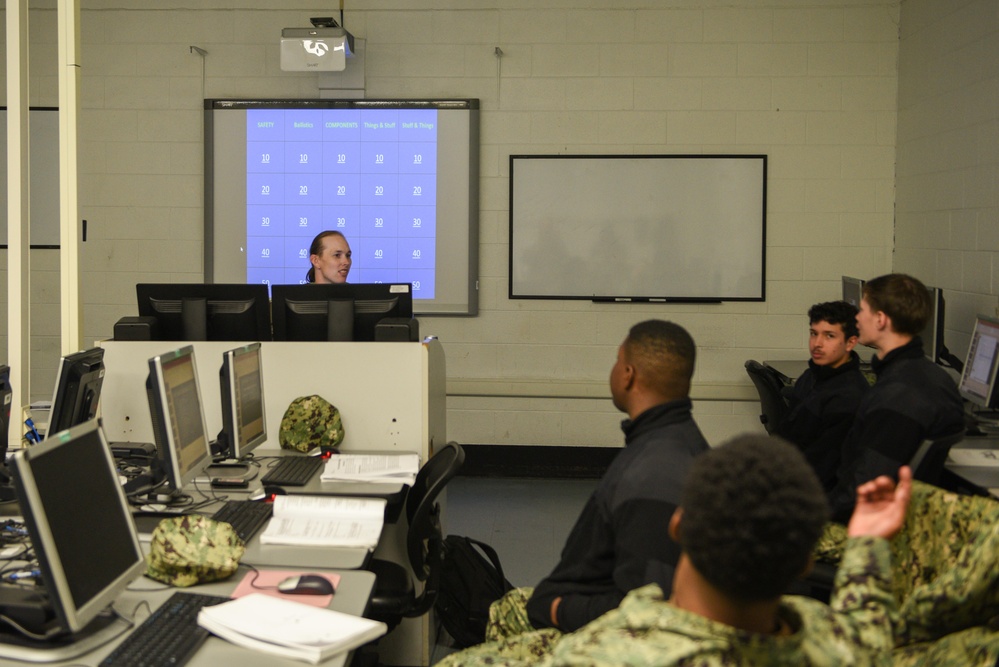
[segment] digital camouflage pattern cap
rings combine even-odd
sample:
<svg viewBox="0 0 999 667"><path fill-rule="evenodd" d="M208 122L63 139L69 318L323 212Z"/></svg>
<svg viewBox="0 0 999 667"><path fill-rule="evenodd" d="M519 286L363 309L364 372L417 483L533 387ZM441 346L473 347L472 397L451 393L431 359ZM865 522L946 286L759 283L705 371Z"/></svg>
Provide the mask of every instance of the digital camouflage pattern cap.
<svg viewBox="0 0 999 667"><path fill-rule="evenodd" d="M340 414L337 408L318 395L295 398L286 410L280 425L279 436L280 446L285 449L292 449L307 452L316 447L334 447L339 445L345 436Z"/></svg>
<svg viewBox="0 0 999 667"><path fill-rule="evenodd" d="M164 518L153 531L149 552L146 559L148 577L178 587L185 587L225 579L236 572L241 558L245 552L245 546L230 525L201 515L186 515Z"/></svg>

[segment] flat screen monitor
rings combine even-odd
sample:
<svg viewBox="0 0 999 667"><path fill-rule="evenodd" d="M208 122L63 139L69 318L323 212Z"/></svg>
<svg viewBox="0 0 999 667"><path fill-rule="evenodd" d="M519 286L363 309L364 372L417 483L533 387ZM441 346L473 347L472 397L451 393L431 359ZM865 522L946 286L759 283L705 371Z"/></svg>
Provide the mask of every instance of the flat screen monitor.
<svg viewBox="0 0 999 667"><path fill-rule="evenodd" d="M218 439L218 453L231 459L240 459L267 440L260 343L253 344L227 351L223 355L223 361L220 371L220 386L223 428Z"/></svg>
<svg viewBox="0 0 999 667"><path fill-rule="evenodd" d="M274 285L272 289L272 311L275 341L375 341L375 327L384 320L411 321L413 316L413 296L409 284L376 283L372 284Z"/></svg>
<svg viewBox="0 0 999 667"><path fill-rule="evenodd" d="M186 346L181 349L150 358L146 386L158 463L161 472L165 477L172 495L177 495L181 489L192 482L212 460L204 415L193 346Z"/></svg>
<svg viewBox="0 0 999 667"><path fill-rule="evenodd" d="M304 283L309 267L309 244L320 231L342 231L353 251L350 280L361 283L411 283L417 314L477 314L479 201L479 101L475 99L350 100L342 99L287 99L205 100L205 281L230 283L243 282L272 285Z"/></svg>
<svg viewBox="0 0 999 667"><path fill-rule="evenodd" d="M62 357L60 361L52 402L47 434L53 434L94 418L96 414L105 372L103 348L94 348Z"/></svg>
<svg viewBox="0 0 999 667"><path fill-rule="evenodd" d="M11 485L6 461L9 444L9 429L12 400L12 389L10 381L10 368L6 365L0 365L0 501L14 500L15 496Z"/></svg>
<svg viewBox="0 0 999 667"><path fill-rule="evenodd" d="M962 397L983 409L995 409L999 403L996 391L997 365L999 367L999 320L979 314L976 320L958 389Z"/></svg>
<svg viewBox="0 0 999 667"><path fill-rule="evenodd" d="M58 627L65 632L75 633L87 627L145 568L143 554L108 444L96 420L92 420L51 436L39 445L18 451L13 458L13 470L21 509L38 563L42 583Z"/></svg>
<svg viewBox="0 0 999 667"><path fill-rule="evenodd" d="M842 300L847 302L859 309L863 295L863 288L865 281L861 279L847 276L842 276L841 282L842 290Z"/></svg>
<svg viewBox="0 0 999 667"><path fill-rule="evenodd" d="M945 308L942 290L934 287L927 287L930 299L930 316L926 325L919 335L922 340L925 354L930 360L936 362L941 360L941 355L944 350L944 330Z"/></svg>
<svg viewBox="0 0 999 667"><path fill-rule="evenodd" d="M265 285L168 283L164 284L136 284L139 315L156 317L160 340L177 341L253 341L270 340L269 294Z"/></svg>

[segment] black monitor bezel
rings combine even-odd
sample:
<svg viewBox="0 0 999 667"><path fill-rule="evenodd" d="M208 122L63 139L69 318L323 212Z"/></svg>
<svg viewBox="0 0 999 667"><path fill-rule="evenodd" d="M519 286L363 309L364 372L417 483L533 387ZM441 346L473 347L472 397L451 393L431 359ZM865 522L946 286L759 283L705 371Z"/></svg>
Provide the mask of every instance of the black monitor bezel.
<svg viewBox="0 0 999 667"><path fill-rule="evenodd" d="M38 562L43 584L57 621L63 630L72 633L82 630L146 569L145 560L126 497L122 491L108 444L97 420L91 420L54 435L36 446L16 452L12 466L20 505ZM86 526L91 538L86 543L96 549L108 548L108 537L127 532L130 538L127 545L123 542L111 548L130 548L131 564L105 582L100 591L80 603L75 602L64 561L86 557L79 544L57 544L50 525L46 505L54 501L43 498L37 480L37 471L33 463L44 457L56 456L73 448L77 456L86 447L94 448L94 469L91 474L69 475L67 479L80 482L79 502L60 510L79 513L79 524ZM85 485L95 483L97 472L106 473L106 485L116 497L118 511L93 517L93 506L81 501L89 492ZM98 456L103 462L103 467L97 463Z"/></svg>
<svg viewBox="0 0 999 667"><path fill-rule="evenodd" d="M105 372L103 361L105 352L104 348L97 347L63 356L60 360L50 411L46 433L55 433L92 419L96 416ZM92 391L92 398L85 400L88 391Z"/></svg>
<svg viewBox="0 0 999 667"><path fill-rule="evenodd" d="M308 325L310 330L305 332L291 324L289 314L294 303L319 305L325 302L352 301L353 315L352 342L375 341L375 327L380 319L391 318L413 319L413 295L410 283L347 283L339 284L272 285L272 314L274 329L274 341L315 342L328 341L329 337L317 334L313 324ZM394 302L390 312L376 317L365 311L372 303ZM323 317L317 314L302 317Z"/></svg>
<svg viewBox="0 0 999 667"><path fill-rule="evenodd" d="M263 362L260 342L251 344L223 352L223 362L220 368L220 389L223 429L219 440L226 439L227 451L222 453L234 459L241 459L267 440L266 408L263 385ZM236 371L238 356L253 354L257 357L260 392L261 422L261 432L248 442L242 442L242 426L239 419L240 409L236 387L238 382Z"/></svg>
<svg viewBox="0 0 999 667"><path fill-rule="evenodd" d="M253 284L165 283L140 283L135 286L139 316L151 316L157 319L159 341L191 341L202 338L185 334L182 314L179 310L173 311L185 299L206 299L206 335L203 340L216 341L258 341L271 340L268 286ZM249 315L217 312L225 307L233 308L244 304L249 310ZM170 312L161 311L162 304L169 304Z"/></svg>

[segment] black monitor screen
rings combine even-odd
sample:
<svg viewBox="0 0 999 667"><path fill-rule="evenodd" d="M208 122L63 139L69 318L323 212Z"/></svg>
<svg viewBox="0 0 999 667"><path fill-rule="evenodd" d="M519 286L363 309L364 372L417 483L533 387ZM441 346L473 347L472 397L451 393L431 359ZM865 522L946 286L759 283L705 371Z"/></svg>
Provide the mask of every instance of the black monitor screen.
<svg viewBox="0 0 999 667"><path fill-rule="evenodd" d="M193 347L188 346L176 351L158 356L149 360L150 371L147 380L147 389L155 442L160 462L163 467L173 491L178 491L193 480L212 459L203 412Z"/></svg>
<svg viewBox="0 0 999 667"><path fill-rule="evenodd" d="M244 347L224 352L220 375L220 382L223 423L223 433L219 440L226 444L226 454L232 458L240 458L266 440L266 427L261 366L261 347L258 342Z"/></svg>
<svg viewBox="0 0 999 667"><path fill-rule="evenodd" d="M142 552L106 441L96 421L90 421L49 438L40 445L17 452L13 467L21 506L34 550L38 558L43 582L57 617L64 629L74 632L82 628L113 600L127 584L142 572L145 566Z"/></svg>
<svg viewBox="0 0 999 667"><path fill-rule="evenodd" d="M95 418L105 372L103 361L104 348L94 348L65 356L61 360L55 387L47 433L52 434Z"/></svg>
<svg viewBox="0 0 999 667"><path fill-rule="evenodd" d="M388 319L412 320L413 303L411 286L407 283L346 284L301 285L272 285L272 311L275 341L375 341L375 328L382 321Z"/></svg>
<svg viewBox="0 0 999 667"><path fill-rule="evenodd" d="M139 315L156 317L160 340L185 341L251 341L270 340L269 296L266 285L226 284L136 284Z"/></svg>

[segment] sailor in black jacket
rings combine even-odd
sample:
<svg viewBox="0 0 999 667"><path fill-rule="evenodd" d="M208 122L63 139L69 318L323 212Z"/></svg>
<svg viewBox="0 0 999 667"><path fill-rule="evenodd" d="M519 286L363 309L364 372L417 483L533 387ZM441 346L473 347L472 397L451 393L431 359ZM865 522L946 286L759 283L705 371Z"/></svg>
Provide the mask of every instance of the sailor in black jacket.
<svg viewBox="0 0 999 667"><path fill-rule="evenodd" d="M792 388L789 404L790 412L774 433L793 443L801 450L821 481L827 493L835 486L843 442L852 425L862 398L870 388L870 384L860 370L860 359L853 350L858 340L856 321L857 308L843 300L816 304L809 309L809 367L797 380Z"/></svg>
<svg viewBox="0 0 999 667"><path fill-rule="evenodd" d="M929 295L924 285L916 279L903 274L889 274L867 282L857 319L860 343L872 345L878 350L872 365L877 381L860 405L855 422L845 441L837 485L829 495L834 519L845 523L853 509L856 486L884 474L894 475L900 466L908 464L924 439L932 439L960 432L964 429L963 405L955 383L944 370L925 357L918 333L924 327L930 312Z"/></svg>
<svg viewBox="0 0 999 667"><path fill-rule="evenodd" d="M649 583L657 583L669 592L680 550L665 530L669 517L679 504L682 483L694 458L709 448L692 417L689 392L696 347L685 329L671 322L651 320L634 325L618 352L618 358L611 372L610 383L614 406L630 415L622 424L626 439L625 446L604 475L570 533L560 559L551 574L536 587L526 609L530 623L536 628L554 627L570 633L619 605L626 592Z"/></svg>

